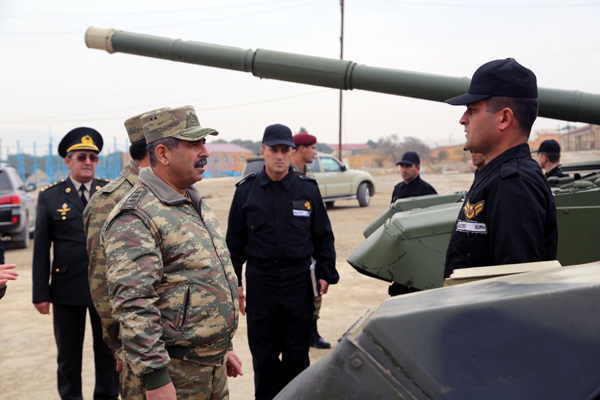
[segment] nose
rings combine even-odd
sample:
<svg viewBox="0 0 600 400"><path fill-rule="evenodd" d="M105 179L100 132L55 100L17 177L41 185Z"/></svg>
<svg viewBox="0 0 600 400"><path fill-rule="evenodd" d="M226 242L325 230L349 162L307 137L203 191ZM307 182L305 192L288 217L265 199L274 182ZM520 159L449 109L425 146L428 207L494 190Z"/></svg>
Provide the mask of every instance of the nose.
<svg viewBox="0 0 600 400"><path fill-rule="evenodd" d="M209 157L210 155L210 154L207 149L205 145L206 144L201 144L198 149L198 154L201 158L204 157Z"/></svg>
<svg viewBox="0 0 600 400"><path fill-rule="evenodd" d="M467 116L467 111L465 111L459 121L459 124L463 125L467 125L468 121Z"/></svg>

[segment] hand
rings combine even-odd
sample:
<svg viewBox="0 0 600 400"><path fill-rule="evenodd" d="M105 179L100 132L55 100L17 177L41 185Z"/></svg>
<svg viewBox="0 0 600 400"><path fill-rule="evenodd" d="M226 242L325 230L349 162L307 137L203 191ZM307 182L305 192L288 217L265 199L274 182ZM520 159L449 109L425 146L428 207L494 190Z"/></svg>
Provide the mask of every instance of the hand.
<svg viewBox="0 0 600 400"><path fill-rule="evenodd" d="M2 264L4 265L0 265L0 284L4 284L9 280L16 280L19 274L15 271L11 271L11 269L15 268L17 266L14 264Z"/></svg>
<svg viewBox="0 0 600 400"><path fill-rule="evenodd" d="M319 279L320 287L320 295L323 295L327 293L329 284L328 282L322 279Z"/></svg>
<svg viewBox="0 0 600 400"><path fill-rule="evenodd" d="M233 350L228 352L228 357L226 365L227 365L227 376L235 378L239 375L243 376L242 366L242 362L240 358L236 354Z"/></svg>
<svg viewBox="0 0 600 400"><path fill-rule="evenodd" d="M39 303L34 303L34 305L37 310L40 314L50 315L50 302L37 302Z"/></svg>
<svg viewBox="0 0 600 400"><path fill-rule="evenodd" d="M239 286L238 288L239 292L239 305L240 311L243 316L245 316L246 313L245 308L245 297L243 289L243 286Z"/></svg>
<svg viewBox="0 0 600 400"><path fill-rule="evenodd" d="M177 400L176 391L174 386L172 382L170 382L163 386L156 389L146 391L146 400Z"/></svg>
<svg viewBox="0 0 600 400"><path fill-rule="evenodd" d="M123 369L123 361L121 360L116 360L116 368L115 368L117 372L121 372Z"/></svg>

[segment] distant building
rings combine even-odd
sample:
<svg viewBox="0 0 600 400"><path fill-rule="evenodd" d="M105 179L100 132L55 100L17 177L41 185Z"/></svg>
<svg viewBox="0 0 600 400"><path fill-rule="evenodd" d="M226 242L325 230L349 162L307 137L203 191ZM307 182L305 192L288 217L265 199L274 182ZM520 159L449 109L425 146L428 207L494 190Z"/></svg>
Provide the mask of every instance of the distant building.
<svg viewBox="0 0 600 400"><path fill-rule="evenodd" d="M364 150L369 148L367 144L342 144L342 153L343 157L346 157L352 154L353 151L357 151ZM339 154L338 148L339 150L339 143L337 144L327 144L327 147L328 146L334 150L334 154L337 158Z"/></svg>
<svg viewBox="0 0 600 400"><path fill-rule="evenodd" d="M240 176L242 170L244 166L247 157L252 156L252 151L235 144L223 143L205 144L210 154L208 161L207 170L204 174L205 179L206 178L225 176Z"/></svg>
<svg viewBox="0 0 600 400"><path fill-rule="evenodd" d="M576 129L560 136L561 151L573 151L596 150L600 149L600 126L596 125L589 125Z"/></svg>

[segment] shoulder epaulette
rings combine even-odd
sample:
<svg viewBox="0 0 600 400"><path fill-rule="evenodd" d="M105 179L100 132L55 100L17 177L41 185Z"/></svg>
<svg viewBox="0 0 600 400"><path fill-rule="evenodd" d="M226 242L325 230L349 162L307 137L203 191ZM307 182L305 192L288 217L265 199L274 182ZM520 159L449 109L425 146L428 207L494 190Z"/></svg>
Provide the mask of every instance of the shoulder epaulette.
<svg viewBox="0 0 600 400"><path fill-rule="evenodd" d="M248 175L247 175L238 182L237 182L235 186L239 186L248 181L255 178L257 175L256 173L252 173Z"/></svg>
<svg viewBox="0 0 600 400"><path fill-rule="evenodd" d="M43 188L40 191L44 192L45 191L53 187L59 186L65 182L65 181L63 178L62 180L54 182Z"/></svg>
<svg viewBox="0 0 600 400"><path fill-rule="evenodd" d="M109 183L105 185L98 189L97 187L97 191L104 193L111 193L118 189L125 179L122 175L119 175L118 177L113 180L109 181Z"/></svg>
<svg viewBox="0 0 600 400"><path fill-rule="evenodd" d="M127 199L121 208L121 210L132 210L137 209L147 189L145 186L139 186L128 195Z"/></svg>
<svg viewBox="0 0 600 400"><path fill-rule="evenodd" d="M317 184L317 180L314 178L303 175L296 175L299 179L309 181L315 182L313 183Z"/></svg>

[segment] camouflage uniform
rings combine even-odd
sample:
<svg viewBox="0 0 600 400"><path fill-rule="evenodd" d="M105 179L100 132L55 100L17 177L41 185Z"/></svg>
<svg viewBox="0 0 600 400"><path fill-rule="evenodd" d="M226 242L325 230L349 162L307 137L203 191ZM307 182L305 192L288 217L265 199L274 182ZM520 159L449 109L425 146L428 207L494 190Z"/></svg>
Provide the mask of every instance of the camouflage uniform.
<svg viewBox="0 0 600 400"><path fill-rule="evenodd" d="M213 212L203 201L205 197L193 186L189 186L184 197L154 174L150 167L140 170L139 181L110 214L101 232L101 244L106 261L108 289L114 318L119 322L123 353L126 363L124 382L134 387L143 378L147 390L158 388L172 380L177 391L178 398L192 398L192 392L204 392L206 396L227 396L226 371L227 352L232 349L231 339L237 328L239 307L238 285L223 235ZM165 130L149 135L144 125L147 142L158 140ZM153 121L160 126L162 121L160 116ZM138 386L138 394L144 391ZM188 121L195 119L188 116Z"/></svg>
<svg viewBox="0 0 600 400"><path fill-rule="evenodd" d="M308 165L305 165L305 166L304 170L300 169L297 165L292 162L291 161L291 166L295 174L302 175L315 179L316 179L314 173L313 175L312 171Z"/></svg>
<svg viewBox="0 0 600 400"><path fill-rule="evenodd" d="M87 205L83 215L84 223L87 239L87 250L90 261L88 272L91 294L96 309L102 320L103 334L104 339L115 355L121 346L121 342L119 338L119 324L111 315L112 308L109 301L106 279L106 268L100 242L100 232L110 212L131 189L138 182L139 166L132 159L123 169L119 177L95 193Z"/></svg>

